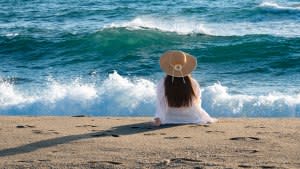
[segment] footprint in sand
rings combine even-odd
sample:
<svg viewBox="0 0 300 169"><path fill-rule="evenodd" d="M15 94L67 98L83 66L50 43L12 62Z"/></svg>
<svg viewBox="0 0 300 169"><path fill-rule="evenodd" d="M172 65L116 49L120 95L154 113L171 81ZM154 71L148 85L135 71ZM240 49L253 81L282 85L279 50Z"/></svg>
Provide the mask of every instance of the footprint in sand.
<svg viewBox="0 0 300 169"><path fill-rule="evenodd" d="M32 130L32 133L37 134L60 134L60 133L54 130L48 130L48 132L44 132L41 130Z"/></svg>
<svg viewBox="0 0 300 169"><path fill-rule="evenodd" d="M269 169L278 168L276 166L262 165L258 167L261 167L263 169Z"/></svg>
<svg viewBox="0 0 300 169"><path fill-rule="evenodd" d="M173 158L169 160L168 159L169 163L195 163L193 164L197 163L202 165L205 166L213 167L214 166L219 166L218 164L214 163L208 163L201 160L186 158Z"/></svg>
<svg viewBox="0 0 300 169"><path fill-rule="evenodd" d="M49 133L57 134L61 134L55 130L48 130Z"/></svg>
<svg viewBox="0 0 300 169"><path fill-rule="evenodd" d="M44 162L48 162L52 160L47 159L40 159L37 161Z"/></svg>
<svg viewBox="0 0 300 169"><path fill-rule="evenodd" d="M233 137L229 139L231 140L244 141L251 141L256 140L260 140L260 138L256 137Z"/></svg>
<svg viewBox="0 0 300 169"><path fill-rule="evenodd" d="M157 135L156 133L145 133L144 135L146 136Z"/></svg>
<svg viewBox="0 0 300 169"><path fill-rule="evenodd" d="M264 126L245 126L245 128L267 128Z"/></svg>
<svg viewBox="0 0 300 169"><path fill-rule="evenodd" d="M178 139L180 137L174 136L172 137L163 137L166 139Z"/></svg>
<svg viewBox="0 0 300 169"><path fill-rule="evenodd" d="M45 134L40 130L32 130L32 133L37 134Z"/></svg>
<svg viewBox="0 0 300 169"><path fill-rule="evenodd" d="M172 165L173 162L175 165L180 164L185 164L196 165L200 165L193 168L196 169L204 168L204 166L212 167L216 166L220 166L218 164L214 163L208 163L201 160L188 158L172 158L170 159L166 159L164 160L160 163L157 165L160 166L162 165L167 166ZM158 168L160 168L159 166Z"/></svg>
<svg viewBox="0 0 300 169"><path fill-rule="evenodd" d="M116 165L121 165L122 163L121 162L111 161L89 161L87 162L92 164L101 163L106 163Z"/></svg>
<svg viewBox="0 0 300 169"><path fill-rule="evenodd" d="M206 133L226 133L223 131L216 131L218 130L214 131L208 130L210 131L206 131Z"/></svg>
<svg viewBox="0 0 300 169"><path fill-rule="evenodd" d="M35 126L33 125L17 125L16 128L35 128Z"/></svg>
<svg viewBox="0 0 300 169"><path fill-rule="evenodd" d="M186 158L172 158L170 159L164 159L161 164L169 165L171 163L182 163L187 162L198 163L202 162L201 163L204 161L192 159Z"/></svg>
<svg viewBox="0 0 300 169"><path fill-rule="evenodd" d="M20 160L16 162L29 163L33 163L35 161L29 160Z"/></svg>
<svg viewBox="0 0 300 169"><path fill-rule="evenodd" d="M193 137L191 137L184 137L182 138L189 139Z"/></svg>
<svg viewBox="0 0 300 169"><path fill-rule="evenodd" d="M255 150L240 149L242 150L237 150L234 152L246 153L250 153L250 154L259 152L260 151L253 149Z"/></svg>
<svg viewBox="0 0 300 169"><path fill-rule="evenodd" d="M247 164L241 164L239 165L238 166L238 167L243 168L253 168L251 165Z"/></svg>
<svg viewBox="0 0 300 169"><path fill-rule="evenodd" d="M256 132L256 134L282 134L279 132Z"/></svg>
<svg viewBox="0 0 300 169"><path fill-rule="evenodd" d="M101 161L103 162L116 165L121 165L122 163L121 162L111 161Z"/></svg>
<svg viewBox="0 0 300 169"><path fill-rule="evenodd" d="M25 128L25 126L23 125L17 125L16 128Z"/></svg>
<svg viewBox="0 0 300 169"><path fill-rule="evenodd" d="M200 162L204 162L201 160L192 159L186 158L173 158L169 160L172 162L198 162L196 163Z"/></svg>

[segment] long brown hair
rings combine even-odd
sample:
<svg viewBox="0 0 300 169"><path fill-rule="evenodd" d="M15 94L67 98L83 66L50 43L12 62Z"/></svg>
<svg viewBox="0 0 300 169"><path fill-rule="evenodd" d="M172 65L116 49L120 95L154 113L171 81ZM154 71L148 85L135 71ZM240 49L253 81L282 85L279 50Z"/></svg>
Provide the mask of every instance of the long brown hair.
<svg viewBox="0 0 300 169"><path fill-rule="evenodd" d="M166 99L169 106L170 107L188 107L192 105L193 97L196 97L195 93L193 89L191 79L189 76L181 77L173 77L169 75L167 75L164 82L165 92Z"/></svg>

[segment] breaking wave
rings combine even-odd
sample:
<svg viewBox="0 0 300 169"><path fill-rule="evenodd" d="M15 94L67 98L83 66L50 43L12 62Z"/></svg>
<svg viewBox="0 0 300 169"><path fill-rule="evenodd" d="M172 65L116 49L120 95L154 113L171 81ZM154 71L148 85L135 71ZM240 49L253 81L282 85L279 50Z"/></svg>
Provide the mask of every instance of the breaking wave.
<svg viewBox="0 0 300 169"><path fill-rule="evenodd" d="M229 23L231 22L219 23L211 23L202 21L189 21L186 19L179 18L159 19L151 17L137 17L130 21L116 22L105 25L102 29L119 28L126 28L130 30L145 29L157 30L164 32L173 32L182 35L196 34L200 34L212 36L234 36L257 35L269 35L283 37L300 37L299 28L300 30L300 24L296 22L284 21L280 21L250 22L237 22Z"/></svg>
<svg viewBox="0 0 300 169"><path fill-rule="evenodd" d="M45 88L39 89L22 89L15 85L6 81L0 81L0 115L74 115L81 114L95 116L153 116L155 109L155 82L141 78L130 78L124 77L115 72L99 83L86 83L82 82L78 79L70 83L62 83L49 78L49 83ZM218 83L202 88L202 106L207 112L213 116L222 117L300 117L300 93L289 95L282 93L275 92L262 95L233 94L228 91L228 88Z"/></svg>
<svg viewBox="0 0 300 169"><path fill-rule="evenodd" d="M262 2L259 6L259 7L268 9L279 10L287 10L296 11L300 11L300 4L288 5L284 6L274 2L270 2L266 1L267 2Z"/></svg>

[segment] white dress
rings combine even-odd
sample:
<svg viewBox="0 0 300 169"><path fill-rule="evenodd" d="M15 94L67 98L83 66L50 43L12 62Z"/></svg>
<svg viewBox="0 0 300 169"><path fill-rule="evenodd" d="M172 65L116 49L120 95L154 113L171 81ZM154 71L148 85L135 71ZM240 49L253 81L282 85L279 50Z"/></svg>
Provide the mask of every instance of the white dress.
<svg viewBox="0 0 300 169"><path fill-rule="evenodd" d="M201 93L199 85L197 81L193 79L192 80L192 86L196 95L196 98L200 98L197 100L193 100L193 102L192 106L188 107L174 108L176 107L169 107L165 96L164 81L165 78L162 78L157 85L156 94L157 94L157 98L156 109L155 118L160 118L161 124L177 124L194 123L201 124L212 123L217 121L217 119L210 117L208 113L201 107Z"/></svg>

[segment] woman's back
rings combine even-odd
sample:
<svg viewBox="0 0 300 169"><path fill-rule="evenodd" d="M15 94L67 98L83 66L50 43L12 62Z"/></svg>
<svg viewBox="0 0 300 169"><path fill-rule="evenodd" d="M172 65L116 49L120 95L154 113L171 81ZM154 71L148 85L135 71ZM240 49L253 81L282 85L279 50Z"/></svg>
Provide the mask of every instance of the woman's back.
<svg viewBox="0 0 300 169"><path fill-rule="evenodd" d="M168 102L169 107L188 107L192 105L193 100L195 100L196 96L195 91L193 88L192 80L190 76L180 77L175 77L168 75L167 75L164 80L164 87L165 91L164 92L167 99L167 104Z"/></svg>
<svg viewBox="0 0 300 169"><path fill-rule="evenodd" d="M188 106L174 107L168 105L168 101L166 96L165 95L165 88L164 81L165 83L165 78L164 78L158 83L157 88L157 106L156 117L160 119L162 124L173 123L171 124L186 123L203 123L212 122L215 120L209 116L201 107L201 94L200 90L199 85L195 79L191 78L191 85L193 90L195 94L191 101L191 105Z"/></svg>

